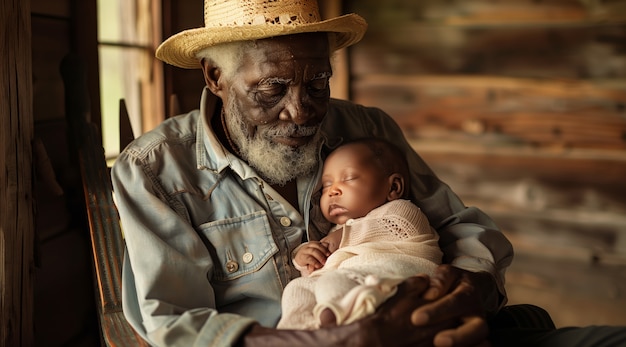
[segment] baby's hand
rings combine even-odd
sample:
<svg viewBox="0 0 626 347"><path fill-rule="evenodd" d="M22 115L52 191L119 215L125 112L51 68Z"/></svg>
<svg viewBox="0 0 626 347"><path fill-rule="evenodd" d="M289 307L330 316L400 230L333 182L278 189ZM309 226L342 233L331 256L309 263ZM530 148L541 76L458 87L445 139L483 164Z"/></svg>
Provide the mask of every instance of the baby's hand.
<svg viewBox="0 0 626 347"><path fill-rule="evenodd" d="M327 258L331 253L328 249L323 243L316 241L311 241L298 250L295 256L295 262L302 266L306 266L308 271L311 272L323 267L325 263Z"/></svg>
<svg viewBox="0 0 626 347"><path fill-rule="evenodd" d="M331 252L329 253L334 253L339 247L341 241L343 229L337 229L326 236L319 241Z"/></svg>

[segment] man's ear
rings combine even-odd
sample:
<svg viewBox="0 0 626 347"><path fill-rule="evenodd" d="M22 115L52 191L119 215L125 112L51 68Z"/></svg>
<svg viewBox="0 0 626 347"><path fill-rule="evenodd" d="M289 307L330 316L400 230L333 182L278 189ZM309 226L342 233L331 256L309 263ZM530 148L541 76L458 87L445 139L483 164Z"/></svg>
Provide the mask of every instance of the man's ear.
<svg viewBox="0 0 626 347"><path fill-rule="evenodd" d="M395 200L403 197L405 189L405 183L404 179L400 174L394 173L388 177L390 188L387 199L389 201Z"/></svg>
<svg viewBox="0 0 626 347"><path fill-rule="evenodd" d="M215 95L219 96L222 89L220 84L221 70L213 64L213 62L206 59L202 59L201 64L206 85L209 90Z"/></svg>

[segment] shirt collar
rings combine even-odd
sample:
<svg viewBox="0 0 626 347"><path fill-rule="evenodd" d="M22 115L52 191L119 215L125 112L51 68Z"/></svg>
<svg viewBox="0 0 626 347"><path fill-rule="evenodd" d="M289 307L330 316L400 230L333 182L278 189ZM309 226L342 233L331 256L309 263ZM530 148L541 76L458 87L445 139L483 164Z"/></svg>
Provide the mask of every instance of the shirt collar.
<svg viewBox="0 0 626 347"><path fill-rule="evenodd" d="M214 95L205 87L202 93L200 105L200 113L197 121L196 148L197 165L198 169L207 169L219 173L229 166L231 161L234 156L228 152L218 139L211 125L211 119L221 112L221 104L219 98Z"/></svg>

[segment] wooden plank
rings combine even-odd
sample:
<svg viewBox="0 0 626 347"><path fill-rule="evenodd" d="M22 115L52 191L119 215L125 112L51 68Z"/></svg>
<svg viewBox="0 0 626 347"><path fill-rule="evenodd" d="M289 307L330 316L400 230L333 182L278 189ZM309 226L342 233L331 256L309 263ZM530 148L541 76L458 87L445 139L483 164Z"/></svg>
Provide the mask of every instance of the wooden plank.
<svg viewBox="0 0 626 347"><path fill-rule="evenodd" d="M90 120L100 128L101 126L101 118L99 66L98 39L97 16L97 0L82 0L78 1L71 1L72 21L72 52L79 55L86 63L87 75L87 81L90 106L89 111Z"/></svg>
<svg viewBox="0 0 626 347"><path fill-rule="evenodd" d="M495 26L499 27L514 26L576 26L603 25L609 23L626 23L626 7L615 4L603 6L598 2L594 4L589 3L585 4L579 1L565 2L548 1L536 2L519 0L500 3L475 1L462 3L448 9L454 11L438 11L445 13L436 22L447 25L480 27Z"/></svg>
<svg viewBox="0 0 626 347"><path fill-rule="evenodd" d="M165 88L163 97L166 101L172 95L176 94L179 105L179 110L184 113L188 112L199 107L201 93L206 84L200 70L194 69L189 70L179 68L163 63L165 76ZM164 30L164 37L166 38L185 29L195 28L203 26L203 10L201 2L178 1L166 0L163 5L165 18L164 22L169 30ZM169 101L166 106L170 109Z"/></svg>
<svg viewBox="0 0 626 347"><path fill-rule="evenodd" d="M515 26L556 26L560 25L575 26L603 25L609 23L626 23L626 4L619 1L602 1L550 0L539 1L527 0L513 0L501 1L483 0L461 1L444 1L432 0L420 1L390 0L382 2L362 1L348 1L350 10L367 15L380 12L386 18L393 18L397 19L412 18L428 24L436 24L472 27L484 27L495 26L500 27Z"/></svg>
<svg viewBox="0 0 626 347"><path fill-rule="evenodd" d="M71 18L70 0L57 0L53 1L47 0L31 0L31 10L33 14L43 16L47 16L63 18Z"/></svg>
<svg viewBox="0 0 626 347"><path fill-rule="evenodd" d="M33 85L34 115L35 122L57 119L64 119L63 86L59 72L59 68L61 60L70 50L70 21L61 19L53 19L46 17L32 16L33 46L32 50L33 68Z"/></svg>
<svg viewBox="0 0 626 347"><path fill-rule="evenodd" d="M33 326L34 217L33 209L32 156L33 125L32 102L31 18L30 1L8 0L0 2L0 30L3 34L3 38L0 42L0 100L4 100L0 104L0 162L4 166L0 173L0 323L0 346L32 346L34 341Z"/></svg>
<svg viewBox="0 0 626 347"><path fill-rule="evenodd" d="M413 76L373 75L355 80L354 100L365 105L375 105L390 114L410 136L427 138L433 136L453 138L458 133L464 133L475 137L472 141L482 141L481 137L497 134L502 142L511 142L546 147L626 149L626 120L623 116L623 109L626 104L626 85L587 81L568 81L545 79L516 78L489 76Z"/></svg>
<svg viewBox="0 0 626 347"><path fill-rule="evenodd" d="M617 79L626 77L624 63L626 44L626 25L589 28L501 28L474 30L449 27L425 27L410 22L398 27L386 27L377 32L375 27L370 27L363 41L351 48L352 73L356 76L371 74L479 74L513 76L532 76L542 78L559 78L564 79L587 78L604 79L613 78Z"/></svg>
<svg viewBox="0 0 626 347"><path fill-rule="evenodd" d="M148 81L144 81L145 87L146 97L142 98L142 128L140 134L153 129L157 126L167 117L166 106L167 98L164 97L164 88L165 79L161 61L155 58L151 51L149 55L149 60L151 64L151 77ZM163 22L162 18L164 1L143 0L140 5L144 8L144 12L149 13L151 26L150 30L151 44L155 49L163 40L162 36L163 30Z"/></svg>
<svg viewBox="0 0 626 347"><path fill-rule="evenodd" d="M333 67L333 76L330 80L331 97L339 99L349 99L349 72L347 49L343 49L334 53L332 61ZM343 12L343 0L318 0L320 13L322 19L334 18L344 14Z"/></svg>
<svg viewBox="0 0 626 347"><path fill-rule="evenodd" d="M626 100L626 84L600 80L596 81L574 80L557 80L540 78L520 77L511 77L492 75L395 75L390 74L382 75L373 74L361 77L354 82L358 89L375 88L381 88L386 89L396 86L400 88L416 88L424 90L424 96L441 97L447 97L454 95L468 99L480 96L479 102L489 101L496 98L506 98L512 93L548 99L570 99L574 101L587 97L592 100L596 99L617 102L622 102ZM494 94L500 91L500 95Z"/></svg>
<svg viewBox="0 0 626 347"><path fill-rule="evenodd" d="M449 142L411 141L412 145L443 181L450 185L468 206L477 206L490 215L503 230L515 233L531 242L550 245L555 256L561 258L572 255L561 252L556 248L582 250L578 254L588 261L626 264L626 186L623 181L626 176L626 151L572 150L566 151L497 147L486 148L479 145L453 144Z"/></svg>
<svg viewBox="0 0 626 347"><path fill-rule="evenodd" d="M586 8L578 1L516 1L483 1L479 0L446 2L394 0L389 2L357 1L346 1L348 10L364 15L370 26L363 40L351 49L352 73L356 76L373 73L424 74L452 73L461 74L485 74L563 78L626 78L624 63L626 44L626 22L603 21L596 26L591 18L618 13L626 17L626 4L622 1L621 8L616 8L618 2L593 2L599 6ZM485 27L445 25L445 16L451 14L460 16L472 12L471 8L481 7L480 11L497 13L499 8L512 6L527 11L550 14L553 6L574 6L587 21L575 26L549 26L552 21L544 23L530 23L524 26L493 23ZM558 12L547 16L555 22L561 18ZM428 24L431 19L441 23L436 25ZM499 20L506 21L506 17L498 14Z"/></svg>
<svg viewBox="0 0 626 347"><path fill-rule="evenodd" d="M626 176L626 152L622 151L587 149L539 148L510 144L486 144L471 140L462 141L410 139L410 143L428 164L439 170L446 170L452 173L457 180L472 180L488 181L492 179L513 179L534 178L553 182L576 183L606 188L622 196L626 196L626 187L623 183Z"/></svg>
<svg viewBox="0 0 626 347"><path fill-rule="evenodd" d="M129 143L133 141L135 137L130 121L130 119L126 104L124 99L119 99L119 125L118 129L119 135L119 148L121 152Z"/></svg>
<svg viewBox="0 0 626 347"><path fill-rule="evenodd" d="M89 102L86 92L87 84L86 73L83 62L70 54L63 62L61 68L66 90L67 117L70 133L80 168L82 184L92 246L94 269L96 280L99 317L102 336L108 346L144 346L148 345L136 333L124 317L122 311L122 265L124 254L124 241L117 211L113 199L110 176L105 160L99 128L88 120ZM121 123L130 125L127 119Z"/></svg>

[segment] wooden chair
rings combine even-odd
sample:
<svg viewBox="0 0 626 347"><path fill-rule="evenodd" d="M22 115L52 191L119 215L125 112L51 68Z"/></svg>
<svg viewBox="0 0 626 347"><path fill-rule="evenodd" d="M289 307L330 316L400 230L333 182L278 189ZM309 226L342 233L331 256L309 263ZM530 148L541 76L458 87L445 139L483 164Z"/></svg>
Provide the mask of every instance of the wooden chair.
<svg viewBox="0 0 626 347"><path fill-rule="evenodd" d="M121 293L121 271L125 245L117 211L113 199L109 170L106 163L100 132L97 125L90 121L85 70L81 61L74 56L67 56L60 65L65 86L66 114L73 157L79 166L92 245L98 312L103 345L124 347L139 346L150 346L132 328L123 315ZM125 103L121 101L120 120L121 148L133 139Z"/></svg>

